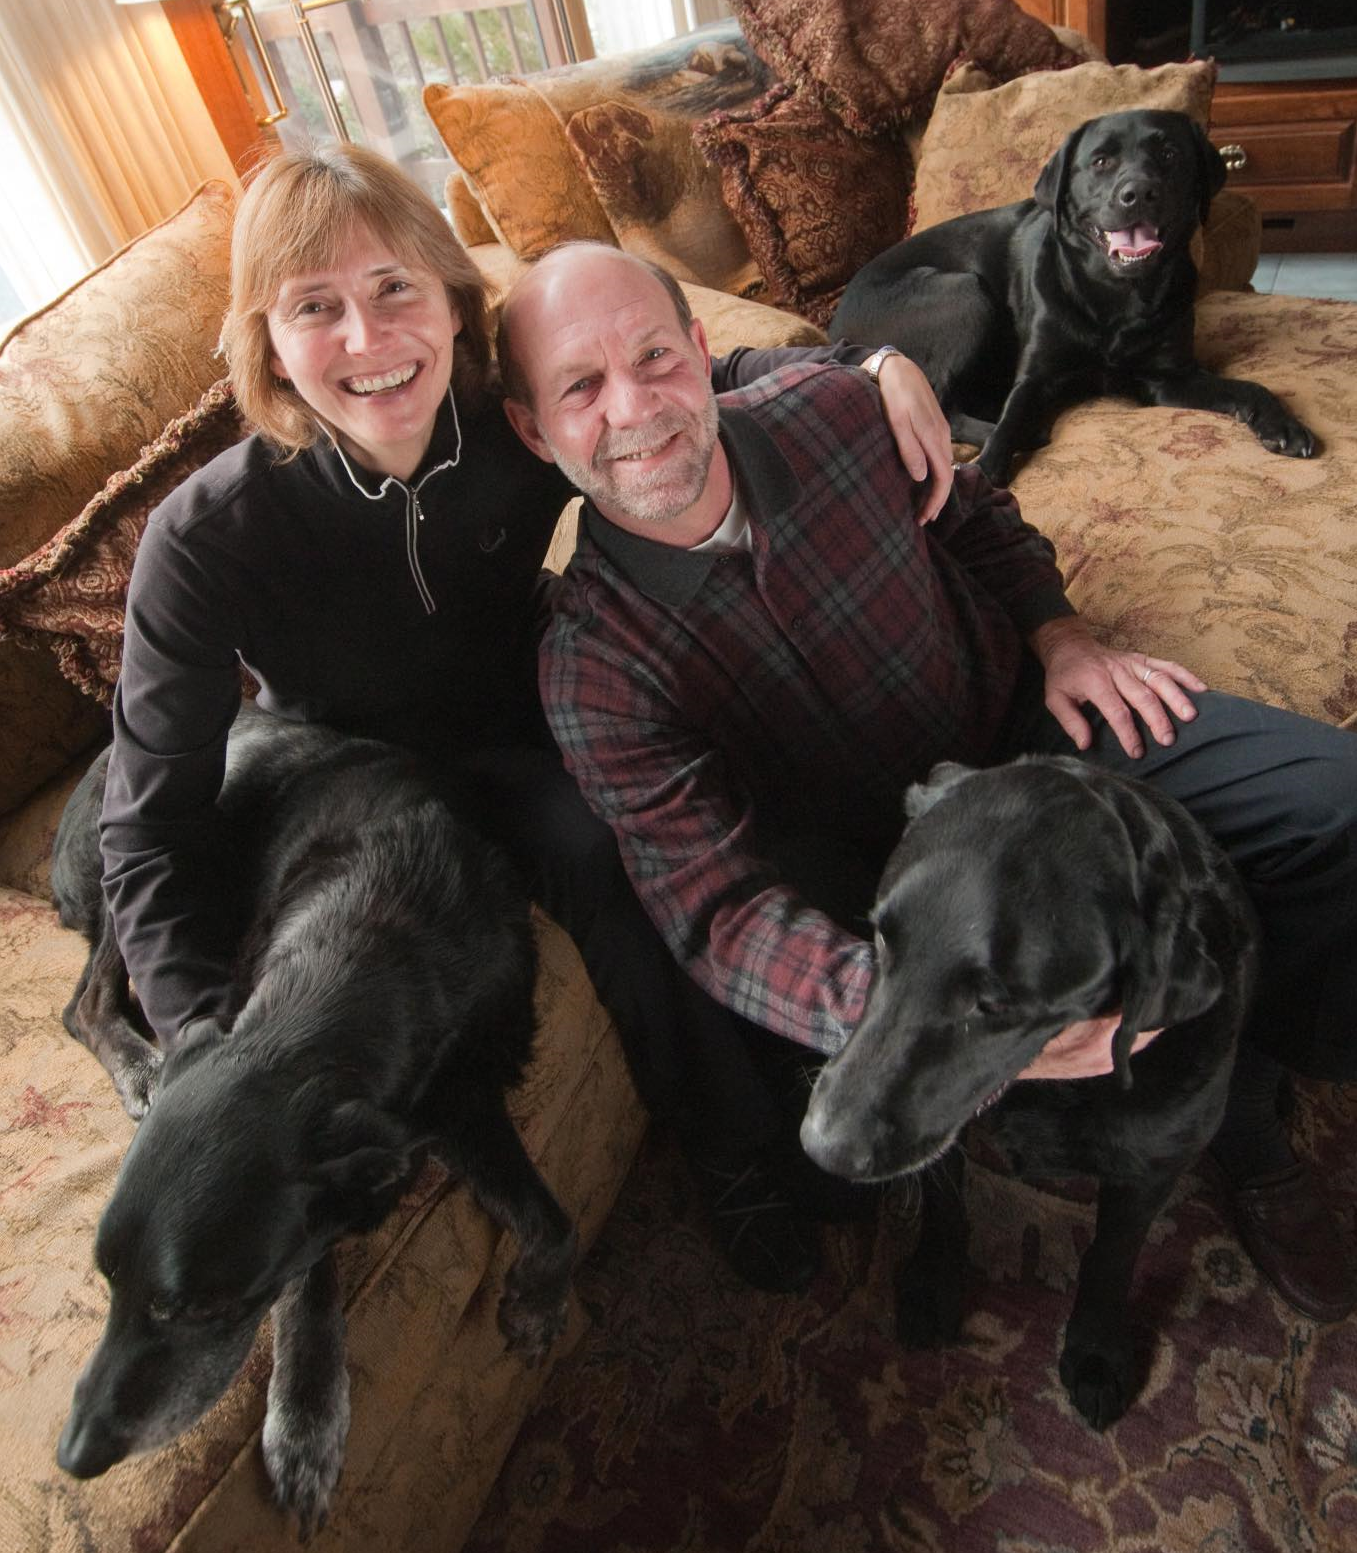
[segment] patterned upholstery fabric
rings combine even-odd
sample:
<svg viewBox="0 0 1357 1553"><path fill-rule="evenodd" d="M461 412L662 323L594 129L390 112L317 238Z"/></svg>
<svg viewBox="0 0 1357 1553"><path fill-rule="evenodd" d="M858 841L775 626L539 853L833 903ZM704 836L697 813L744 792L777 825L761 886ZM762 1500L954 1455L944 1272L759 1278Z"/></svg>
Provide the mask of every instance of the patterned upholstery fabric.
<svg viewBox="0 0 1357 1553"><path fill-rule="evenodd" d="M1072 130L1101 114L1139 108L1170 109L1186 113L1204 127L1208 124L1216 71L1213 61L1203 61L1146 69L1089 62L1065 70L1027 75L1000 85L992 75L972 64L961 65L943 85L923 136L915 178L913 230L921 230L949 218L1029 198L1041 169Z"/></svg>
<svg viewBox="0 0 1357 1553"><path fill-rule="evenodd" d="M739 294L751 294L761 279L738 224L721 199L719 178L697 153L692 141L692 123L687 118L609 99L573 113L566 126L567 136L625 251L664 265L679 279Z"/></svg>
<svg viewBox="0 0 1357 1553"><path fill-rule="evenodd" d="M670 44L539 73L528 81L425 88L424 103L449 150L467 177L489 224L519 257L532 257L566 237L605 239L666 263L682 278L733 292L745 289L759 278L740 230L721 199L719 178L691 144L692 123L718 110L748 103L771 85L770 75L730 21L702 29Z"/></svg>
<svg viewBox="0 0 1357 1553"><path fill-rule="evenodd" d="M533 257L566 237L616 241L611 225L579 169L556 114L531 84L515 80L462 86L428 85L423 94L424 105L452 157L457 163L495 237L522 257Z"/></svg>
<svg viewBox="0 0 1357 1553"><path fill-rule="evenodd" d="M792 310L824 326L848 280L863 264L906 234L913 170L908 149L898 132L862 137L849 132L807 93L781 83L749 109L720 113L696 126L693 137L704 155L720 169L724 202L735 213L768 288L760 299Z"/></svg>
<svg viewBox="0 0 1357 1553"><path fill-rule="evenodd" d="M1034 69L1057 68L1077 62L1081 55L1061 42L1050 29L1021 10L1010 0L883 0L854 0L853 4L827 5L821 0L731 0L745 35L760 55L785 81L803 86L850 130L867 136L927 114L946 70L959 56L972 59L1003 80Z"/></svg>
<svg viewBox="0 0 1357 1553"><path fill-rule="evenodd" d="M447 179L445 185L445 201L454 231L465 247L497 242L497 236L465 175L455 170Z"/></svg>
<svg viewBox="0 0 1357 1553"><path fill-rule="evenodd" d="M0 1017L7 1100L0 1132L0 1189L5 1201L6 1257L0 1288L0 1456L6 1462L0 1504L0 1547L25 1553L133 1549L140 1553L248 1553L295 1548L295 1537L266 1495L258 1439L270 1366L267 1328L233 1386L203 1422L164 1450L118 1465L107 1478L81 1483L60 1474L52 1456L74 1382L102 1328L108 1298L91 1264L92 1232L133 1129L96 1062L67 1036L59 1020L83 960L83 941L58 927L51 909L30 896L0 888L0 957L7 968ZM497 1471L524 1411L546 1376L507 1355L494 1320L499 1291L514 1246L442 1172L430 1166L379 1230L341 1246L353 1412L346 1462L330 1524L314 1545L321 1549L421 1553L458 1547ZM614 1029L593 998L572 945L559 929L539 918L539 1054L511 1107L529 1150L589 1244L597 1233L639 1142L644 1113L630 1084ZM556 1356L577 1339L585 1323L578 1308Z"/></svg>
<svg viewBox="0 0 1357 1553"><path fill-rule="evenodd" d="M1092 401L1060 415L1049 444L1031 455L1012 480L1026 516L1054 541L1071 598L1108 640L1183 661L1214 687L1283 706L1337 724L1357 716L1357 560L1351 521L1352 492L1357 478L1357 418L1353 411L1352 361L1357 358L1357 307L1345 302L1221 292L1202 299L1197 308L1197 356L1211 370L1259 381L1277 393L1316 434L1322 449L1312 461L1284 459L1265 451L1248 430L1226 416L1191 410L1129 408L1115 398Z"/></svg>
<svg viewBox="0 0 1357 1553"><path fill-rule="evenodd" d="M28 558L0 573L0 631L23 644L50 647L69 681L108 706L120 667L124 604L134 556L149 513L191 473L246 434L229 384L224 380L210 388L190 412L171 421L130 468L113 475L80 514Z"/></svg>
<svg viewBox="0 0 1357 1553"><path fill-rule="evenodd" d="M77 516L103 484L109 470L127 467L170 418L185 411L221 372L213 354L226 302L233 191L215 180L202 186L182 209L130 244L47 307L19 322L0 345L0 567L12 566ZM104 724L100 712L54 673L49 654L21 650L0 628L0 727L33 729L32 737L0 740L0 815L12 808L95 739Z"/></svg>

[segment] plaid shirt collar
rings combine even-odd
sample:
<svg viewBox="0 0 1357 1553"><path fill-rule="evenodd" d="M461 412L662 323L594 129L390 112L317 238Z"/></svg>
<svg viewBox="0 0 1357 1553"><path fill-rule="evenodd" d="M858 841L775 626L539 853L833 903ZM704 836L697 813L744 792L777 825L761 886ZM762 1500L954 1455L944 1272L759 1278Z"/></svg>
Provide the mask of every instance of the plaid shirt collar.
<svg viewBox="0 0 1357 1553"><path fill-rule="evenodd" d="M583 510L585 532L591 543L643 593L665 606L682 608L698 595L719 556L716 552L692 552L624 531L605 519L588 500ZM760 530L799 499L802 486L775 443L753 415L739 408L722 406L719 410L719 434L749 512L756 549L760 543Z"/></svg>

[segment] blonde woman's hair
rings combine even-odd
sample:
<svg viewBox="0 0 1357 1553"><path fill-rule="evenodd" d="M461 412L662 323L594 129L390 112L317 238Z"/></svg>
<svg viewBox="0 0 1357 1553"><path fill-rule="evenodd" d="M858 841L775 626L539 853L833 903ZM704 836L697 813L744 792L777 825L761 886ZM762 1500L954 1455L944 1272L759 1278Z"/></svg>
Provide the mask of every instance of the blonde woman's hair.
<svg viewBox="0 0 1357 1553"><path fill-rule="evenodd" d="M321 422L293 387L274 375L267 314L288 279L333 267L357 228L369 231L404 263L421 265L441 277L461 324L454 352L453 387L460 405L471 405L486 392L492 367L485 281L438 209L419 186L391 161L359 145L333 144L285 152L265 162L249 184L234 220L231 251L231 296L220 339L240 408L256 427L291 456L314 443L321 434Z"/></svg>

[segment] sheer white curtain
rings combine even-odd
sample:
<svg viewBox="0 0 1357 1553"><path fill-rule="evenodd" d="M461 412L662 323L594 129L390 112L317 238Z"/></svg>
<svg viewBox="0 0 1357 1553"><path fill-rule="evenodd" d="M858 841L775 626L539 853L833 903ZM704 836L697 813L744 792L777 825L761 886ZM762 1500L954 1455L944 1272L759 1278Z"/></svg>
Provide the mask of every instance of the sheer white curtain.
<svg viewBox="0 0 1357 1553"><path fill-rule="evenodd" d="M584 0L595 51L601 55L639 48L678 36L706 22L731 14L724 0Z"/></svg>
<svg viewBox="0 0 1357 1553"><path fill-rule="evenodd" d="M26 309L37 306L179 206L205 177L235 175L158 4L118 6L114 0L0 0L0 265Z"/></svg>

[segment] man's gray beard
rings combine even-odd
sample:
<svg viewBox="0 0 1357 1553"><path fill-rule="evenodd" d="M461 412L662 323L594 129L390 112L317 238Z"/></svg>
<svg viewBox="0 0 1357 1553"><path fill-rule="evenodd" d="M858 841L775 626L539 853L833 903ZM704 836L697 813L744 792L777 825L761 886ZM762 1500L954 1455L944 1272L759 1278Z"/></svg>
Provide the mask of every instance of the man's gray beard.
<svg viewBox="0 0 1357 1553"><path fill-rule="evenodd" d="M624 488L593 462L580 464L566 457L548 442L557 465L572 483L601 510L647 523L671 522L695 504L705 487L717 438L718 414L714 396L708 396L702 411L692 414L674 410L660 415L640 433L615 434L601 438L593 458L612 459L684 432L690 433L690 446L676 466L671 464L646 478L629 480Z"/></svg>

